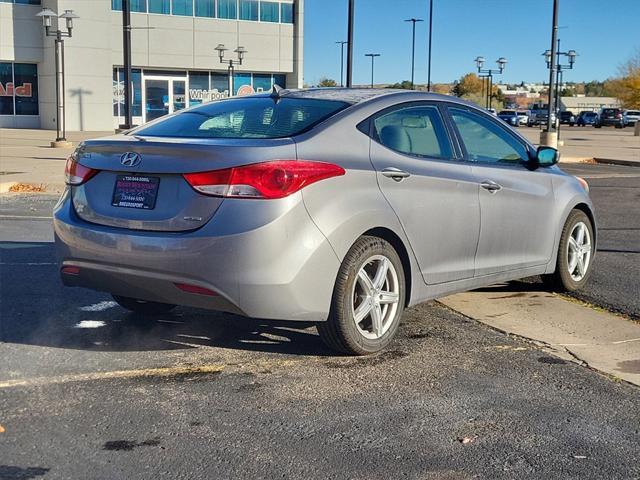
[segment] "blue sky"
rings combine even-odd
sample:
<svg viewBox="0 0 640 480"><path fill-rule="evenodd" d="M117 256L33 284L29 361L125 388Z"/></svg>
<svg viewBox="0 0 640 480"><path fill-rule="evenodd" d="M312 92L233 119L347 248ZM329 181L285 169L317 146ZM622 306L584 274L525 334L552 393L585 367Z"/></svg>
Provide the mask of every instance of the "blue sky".
<svg viewBox="0 0 640 480"><path fill-rule="evenodd" d="M495 60L502 55L509 61L501 81L510 82L549 80L542 52L550 47L552 0L434 0L432 82L450 82L475 69L473 59L482 54L495 67ZM616 74L618 66L640 48L640 0L560 0L559 21L562 50L575 49L579 54L573 71L565 71L565 81L603 80ZM411 58L411 24L402 21L410 17L423 18L426 22L417 24L416 39L416 83L426 83L427 67L428 0L356 0L354 51L354 84L367 84L370 80L370 59L364 56L368 51L383 54L376 61L375 83L393 82L410 78ZM305 25L304 68L305 84L315 84L323 75L340 81L340 47L333 42L347 39L347 0L305 0Z"/></svg>

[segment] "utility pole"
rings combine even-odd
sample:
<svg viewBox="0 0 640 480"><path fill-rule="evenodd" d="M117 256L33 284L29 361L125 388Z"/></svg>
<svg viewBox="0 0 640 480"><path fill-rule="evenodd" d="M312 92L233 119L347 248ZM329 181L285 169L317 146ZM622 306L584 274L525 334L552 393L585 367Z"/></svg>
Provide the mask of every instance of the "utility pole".
<svg viewBox="0 0 640 480"><path fill-rule="evenodd" d="M546 130L541 133L541 144L550 146L557 147L557 134L553 115L555 111L555 102L554 93L557 82L557 46L558 20L559 0L553 0L553 16L550 58L549 73L549 90L548 113L547 125Z"/></svg>
<svg viewBox="0 0 640 480"><path fill-rule="evenodd" d="M415 44L416 22L423 22L423 19L413 18L405 20L405 22L412 22L412 56L411 79L411 88L414 89L414 84L415 62Z"/></svg>
<svg viewBox="0 0 640 480"><path fill-rule="evenodd" d="M428 74L427 91L431 92L431 60L432 54L431 56L432 48L432 29L433 23L432 25L433 13L433 0L430 0L429 19L429 30L428 53Z"/></svg>
<svg viewBox="0 0 640 480"><path fill-rule="evenodd" d="M124 94L124 122L119 129L126 130L133 128L132 115L132 84L131 79L132 75L131 62L131 11L130 0L122 0L123 38Z"/></svg>
<svg viewBox="0 0 640 480"><path fill-rule="evenodd" d="M381 56L381 54L375 53L369 53L364 55L371 58L371 88L374 88L374 62L375 58Z"/></svg>
<svg viewBox="0 0 640 480"><path fill-rule="evenodd" d="M340 77L340 86L344 88L344 45L349 43L346 41L338 41L334 43L341 45L340 46L341 48L341 58Z"/></svg>
<svg viewBox="0 0 640 480"><path fill-rule="evenodd" d="M348 9L348 39L347 62L347 72L346 77L347 87L350 88L353 86L353 49L354 27L355 0L349 0Z"/></svg>

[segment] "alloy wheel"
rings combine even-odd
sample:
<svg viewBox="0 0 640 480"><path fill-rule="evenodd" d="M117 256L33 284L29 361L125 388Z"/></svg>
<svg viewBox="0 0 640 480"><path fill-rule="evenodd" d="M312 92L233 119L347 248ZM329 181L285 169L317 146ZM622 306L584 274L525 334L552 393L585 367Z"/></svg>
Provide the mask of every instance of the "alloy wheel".
<svg viewBox="0 0 640 480"><path fill-rule="evenodd" d="M352 313L355 324L360 334L369 339L379 339L385 334L393 323L398 310L400 294L400 289L397 272L392 262L385 255L374 255L365 261L358 273L357 279L354 283L352 295Z"/></svg>
<svg viewBox="0 0 640 480"><path fill-rule="evenodd" d="M577 282L581 281L585 276L590 265L592 249L590 234L589 230L586 224L582 222L578 222L574 226L569 237L567 245L568 250L567 261L567 267L572 279Z"/></svg>

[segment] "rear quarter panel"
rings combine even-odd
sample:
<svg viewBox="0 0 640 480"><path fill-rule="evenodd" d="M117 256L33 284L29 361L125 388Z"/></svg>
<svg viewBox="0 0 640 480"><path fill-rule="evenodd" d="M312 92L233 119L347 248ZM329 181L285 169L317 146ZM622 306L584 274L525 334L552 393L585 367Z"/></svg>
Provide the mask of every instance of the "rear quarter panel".
<svg viewBox="0 0 640 480"><path fill-rule="evenodd" d="M419 272L414 256L397 217L378 187L376 174L369 157L370 140L368 136L357 129L357 124L385 106L376 101L374 105L358 106L352 112L346 111L338 115L329 123L303 136L296 138L297 159L322 161L337 164L345 169L346 174L316 183L302 190L303 200L311 217L321 231L325 235L341 262L353 244L361 235L369 230L381 227L391 230L403 243L408 254L411 271L412 299L417 289L422 289L423 283L422 278L414 274Z"/></svg>

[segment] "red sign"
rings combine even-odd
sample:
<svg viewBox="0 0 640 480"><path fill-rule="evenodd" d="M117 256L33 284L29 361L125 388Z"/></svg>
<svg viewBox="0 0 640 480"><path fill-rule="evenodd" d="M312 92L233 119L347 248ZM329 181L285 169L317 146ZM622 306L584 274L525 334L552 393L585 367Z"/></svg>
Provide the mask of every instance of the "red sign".
<svg viewBox="0 0 640 480"><path fill-rule="evenodd" d="M20 86L14 86L14 82L8 82L4 85L0 82L0 97L14 96L21 97L32 97L32 83L24 83Z"/></svg>

